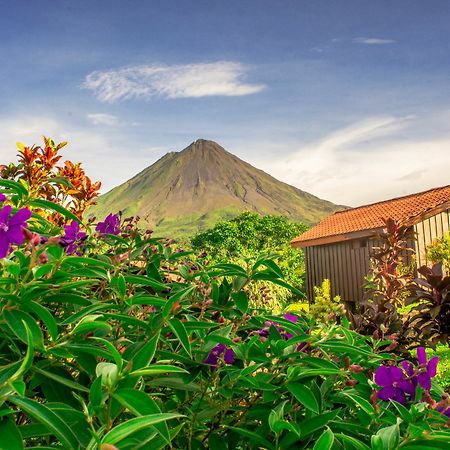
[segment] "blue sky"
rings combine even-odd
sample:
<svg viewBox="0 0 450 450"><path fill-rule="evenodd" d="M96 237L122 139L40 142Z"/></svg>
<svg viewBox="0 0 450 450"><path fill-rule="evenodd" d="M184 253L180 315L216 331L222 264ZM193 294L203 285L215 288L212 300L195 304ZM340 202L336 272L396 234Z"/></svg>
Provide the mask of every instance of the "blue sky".
<svg viewBox="0 0 450 450"><path fill-rule="evenodd" d="M197 138L213 139L236 155L284 181L339 204L359 205L450 183L450 3L446 0L354 0L243 0L235 1L201 0L129 1L0 0L0 132L0 162L14 161L15 142L38 143L42 134L70 142L63 156L83 163L89 176L104 182L104 192L131 177L167 152L181 150Z"/></svg>

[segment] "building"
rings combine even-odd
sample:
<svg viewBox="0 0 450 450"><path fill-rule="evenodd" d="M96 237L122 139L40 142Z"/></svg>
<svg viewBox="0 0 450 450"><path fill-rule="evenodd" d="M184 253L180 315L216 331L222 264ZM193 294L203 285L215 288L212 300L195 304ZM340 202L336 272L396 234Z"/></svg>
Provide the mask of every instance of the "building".
<svg viewBox="0 0 450 450"><path fill-rule="evenodd" d="M331 281L332 295L340 295L343 302L357 302L362 299L364 278L369 271L371 249L378 245L376 238L384 228L384 219L391 218L410 227L417 237L409 246L414 250L417 267L427 263L425 255L426 247L434 240L449 232L450 228L450 185L418 193L345 210L327 217L318 224L291 241L291 246L303 248L305 252L307 279L307 293L309 301L313 301L313 287L320 285L325 277Z"/></svg>

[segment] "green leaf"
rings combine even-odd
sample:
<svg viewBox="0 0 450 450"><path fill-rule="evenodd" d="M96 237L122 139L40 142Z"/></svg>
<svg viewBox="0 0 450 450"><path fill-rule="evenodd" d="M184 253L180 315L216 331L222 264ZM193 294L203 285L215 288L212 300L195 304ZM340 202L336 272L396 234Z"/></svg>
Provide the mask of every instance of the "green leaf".
<svg viewBox="0 0 450 450"><path fill-rule="evenodd" d="M266 439L260 435L258 434L243 428L233 427L228 427L229 429L234 431L238 433L243 436L247 437L252 443L253 444L260 444L260 446L256 445L253 445L249 448L257 448L261 446L266 449L273 450L271 449L275 450L275 447Z"/></svg>
<svg viewBox="0 0 450 450"><path fill-rule="evenodd" d="M35 348L41 351L45 351L44 347L42 331L36 322L34 318L27 313L16 309L3 309L3 317L8 326L15 335L24 343L28 343L27 335L27 328L31 333Z"/></svg>
<svg viewBox="0 0 450 450"><path fill-rule="evenodd" d="M324 427L338 415L341 409L335 409L335 410L327 412L317 416L302 421L302 428L301 437L303 438L316 431Z"/></svg>
<svg viewBox="0 0 450 450"><path fill-rule="evenodd" d="M363 398L355 394L343 391L341 394L342 395L349 398L358 406L364 411L368 414L373 414L375 410L374 411L374 407L370 404L370 402Z"/></svg>
<svg viewBox="0 0 450 450"><path fill-rule="evenodd" d="M231 296L233 299L239 311L244 314L247 312L249 305L247 296L245 292L244 291L240 291L238 292L232 293Z"/></svg>
<svg viewBox="0 0 450 450"><path fill-rule="evenodd" d="M190 373L186 371L186 370L176 366L168 365L159 365L155 364L150 366L144 367L129 373L128 376L134 377L138 377L151 376L158 375L164 373Z"/></svg>
<svg viewBox="0 0 450 450"><path fill-rule="evenodd" d="M328 428L321 434L321 435L316 442L313 448L313 450L328 450L332 449L334 441L334 435L332 431Z"/></svg>
<svg viewBox="0 0 450 450"><path fill-rule="evenodd" d="M319 404L316 398L309 388L304 385L297 383L288 383L287 388L302 405L306 408L312 411L317 414L319 413Z"/></svg>
<svg viewBox="0 0 450 450"><path fill-rule="evenodd" d="M345 443L348 443L352 445L355 449L360 450L370 450L370 447L369 447L364 443L353 437L345 434L339 433L335 433L335 438L343 442L343 444L344 442L344 449L348 447L345 445Z"/></svg>
<svg viewBox="0 0 450 450"><path fill-rule="evenodd" d="M397 424L387 427L381 429L377 432L376 436L380 437L382 441L383 445L383 450L394 450L398 449L398 446L400 438L399 421L401 422L401 419L397 419Z"/></svg>
<svg viewBox="0 0 450 450"><path fill-rule="evenodd" d="M81 223L79 218L71 212L59 205L48 200L42 199L33 198L27 203L31 206L42 209L49 210L60 213L65 217L79 223Z"/></svg>
<svg viewBox="0 0 450 450"><path fill-rule="evenodd" d="M24 449L23 439L21 434L15 423L9 418L3 418L0 422L0 450L20 450Z"/></svg>
<svg viewBox="0 0 450 450"><path fill-rule="evenodd" d="M131 360L132 362L132 369L136 370L149 365L151 362L155 354L160 335L160 330L155 336L154 336L139 349L135 354Z"/></svg>
<svg viewBox="0 0 450 450"><path fill-rule="evenodd" d="M26 308L35 314L46 326L50 336L53 341L58 340L58 330L57 323L54 317L47 308L34 301L31 301L26 304Z"/></svg>
<svg viewBox="0 0 450 450"><path fill-rule="evenodd" d="M155 401L151 397L150 395L144 392L133 389L124 388L117 390L114 394L114 398L119 401L120 404L137 416L142 416L150 414L161 413L161 411ZM162 422L154 425L155 429L159 432L166 442L168 444L170 444L170 434L166 423Z"/></svg>
<svg viewBox="0 0 450 450"><path fill-rule="evenodd" d="M159 413L157 414L152 414L134 418L121 423L108 432L101 441L101 443L115 444L135 432L155 425L161 422L177 418L186 417L180 414L164 413Z"/></svg>
<svg viewBox="0 0 450 450"><path fill-rule="evenodd" d="M61 418L45 405L24 397L20 398L15 396L8 397L9 402L14 404L26 413L30 417L36 421L46 426L59 440L65 447L66 449L75 450L79 448L80 444L75 434L72 430Z"/></svg>
<svg viewBox="0 0 450 450"><path fill-rule="evenodd" d="M174 317L168 322L168 324L172 330L179 340L185 351L191 356L191 346L189 341L189 337L185 328L182 322L178 319Z"/></svg>
<svg viewBox="0 0 450 450"><path fill-rule="evenodd" d="M82 385L72 380L56 374L36 367L35 366L34 371L46 377L55 381L71 388L72 389L81 391L85 392L89 392L89 389Z"/></svg>
<svg viewBox="0 0 450 450"><path fill-rule="evenodd" d="M2 186L14 191L21 198L27 197L29 193L27 189L21 184L15 181L10 180L0 179L0 186Z"/></svg>

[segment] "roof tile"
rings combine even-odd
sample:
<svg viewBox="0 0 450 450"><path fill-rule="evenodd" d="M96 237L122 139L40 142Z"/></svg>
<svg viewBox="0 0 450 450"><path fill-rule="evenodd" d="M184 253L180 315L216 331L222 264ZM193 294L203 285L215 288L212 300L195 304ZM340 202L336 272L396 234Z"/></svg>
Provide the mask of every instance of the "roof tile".
<svg viewBox="0 0 450 450"><path fill-rule="evenodd" d="M295 245L305 246L316 245L311 241L336 236L335 242L342 240L339 236L344 234L367 230L378 229L384 227L384 219L391 218L403 223L408 222L414 224L414 218L419 217L447 202L450 202L450 185L432 189L422 192L367 205L349 209L332 214L304 233L290 242Z"/></svg>

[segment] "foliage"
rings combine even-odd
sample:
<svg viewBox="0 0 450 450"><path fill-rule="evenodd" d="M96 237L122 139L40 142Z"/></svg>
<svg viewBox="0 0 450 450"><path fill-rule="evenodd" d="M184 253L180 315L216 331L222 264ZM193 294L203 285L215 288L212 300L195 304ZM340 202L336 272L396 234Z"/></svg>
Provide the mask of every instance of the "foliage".
<svg viewBox="0 0 450 450"><path fill-rule="evenodd" d="M380 350L386 343L347 329L346 323L317 329L314 323L294 314L274 316L263 311L250 312L245 287L262 280L289 288L277 263L263 255L245 267L227 262L211 265L203 255L196 258L186 252L173 251L172 243L153 238L151 233L138 230L133 221L108 217L93 230L69 223L63 230L35 212L28 220L23 212L24 242L9 242L6 257L0 259L0 442L7 443L10 450L29 448L126 450L143 448L218 449L385 449L445 448L450 439L450 432L445 428L448 418L439 411L442 391L435 382L430 390L418 383L417 395L403 404L379 399L373 375L379 367L399 365L394 356ZM8 179L3 191L12 214L26 210L34 201L25 185Z"/></svg>
<svg viewBox="0 0 450 450"><path fill-rule="evenodd" d="M331 284L329 279L324 279L321 286L314 286L314 301L309 308L309 313L313 319L323 324L339 322L340 318L344 316L345 312L344 306L342 305L340 296L331 297Z"/></svg>
<svg viewBox="0 0 450 450"><path fill-rule="evenodd" d="M82 219L85 212L90 206L95 204L95 200L98 196L101 183L97 182L93 183L83 170L80 163L75 164L70 161L65 161L63 165L57 165L61 158L59 152L68 142L63 142L57 145L50 138L44 137L44 147L37 146L27 147L21 143L17 143L19 151L19 163L0 166L1 179L18 181L25 188L19 191L19 195L24 195L24 189L29 197L28 206L34 209L41 209L40 214L47 210L47 219L59 225L64 224L65 218L57 209L49 213L45 202L49 201L56 205L62 206L78 218ZM8 186L4 181L3 186Z"/></svg>
<svg viewBox="0 0 450 450"><path fill-rule="evenodd" d="M440 238L435 240L427 247L426 251L426 255L427 259L434 263L442 262L444 266L447 270L450 270L450 232Z"/></svg>
<svg viewBox="0 0 450 450"><path fill-rule="evenodd" d="M404 332L404 325L396 309L403 305L410 291L413 281L411 274L404 270L404 260L407 253L412 252L406 245L411 236L410 229L391 219L385 220L386 228L379 238L381 242L380 247L375 249L371 257L371 271L366 288L366 299L362 302L363 312L355 314L348 313L355 329L366 334L377 333L382 337L393 335L398 339L402 339Z"/></svg>
<svg viewBox="0 0 450 450"><path fill-rule="evenodd" d="M409 324L408 335L418 342L428 342L434 346L437 342L448 343L450 334L450 276L445 276L443 270L442 263L437 263L431 268L423 266L418 269L419 274L424 278L416 278L412 296L407 302L415 305L409 314Z"/></svg>
<svg viewBox="0 0 450 450"><path fill-rule="evenodd" d="M275 260L282 270L287 281L298 289L302 289L304 285L305 264L303 252L291 247L290 240L307 230L307 224L290 222L286 217L270 215L264 216L249 212L245 212L228 221L220 221L212 228L196 235L190 241L195 252L207 252L212 261L221 262L246 258L255 258L262 253L276 253ZM275 294L281 295L280 291Z"/></svg>

